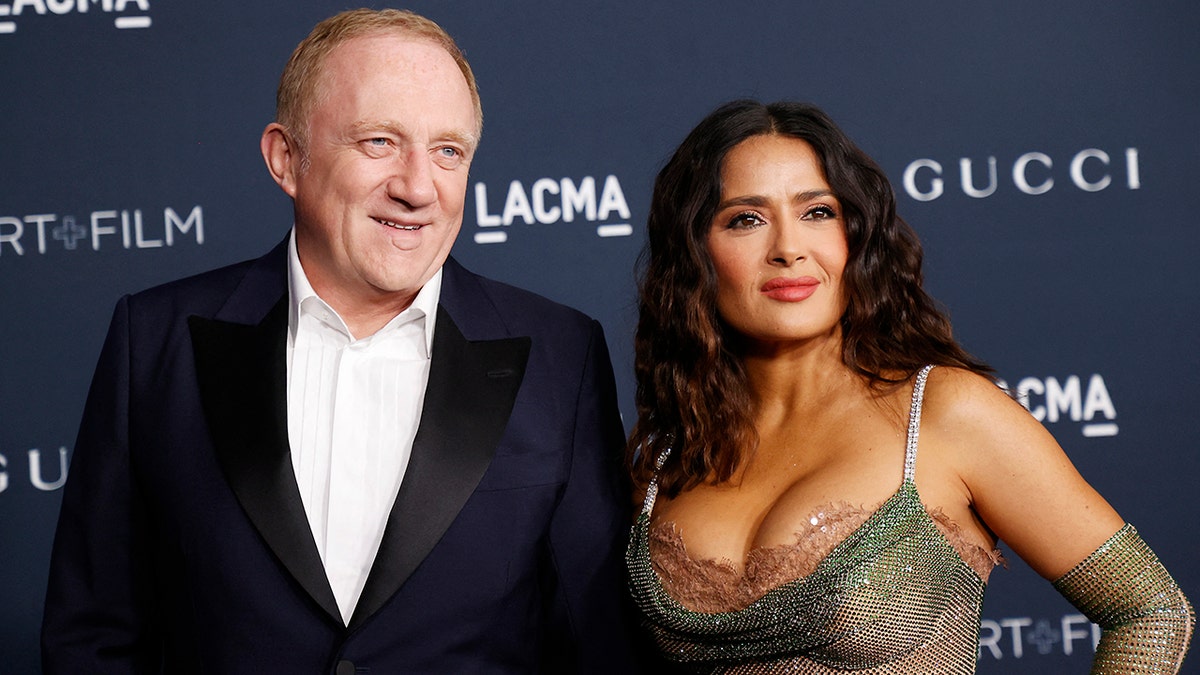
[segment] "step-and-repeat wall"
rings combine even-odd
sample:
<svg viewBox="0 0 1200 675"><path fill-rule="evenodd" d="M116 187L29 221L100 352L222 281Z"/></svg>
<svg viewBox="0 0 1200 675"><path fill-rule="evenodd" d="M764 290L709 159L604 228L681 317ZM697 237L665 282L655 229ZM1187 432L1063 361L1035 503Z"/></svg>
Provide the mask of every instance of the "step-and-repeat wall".
<svg viewBox="0 0 1200 675"><path fill-rule="evenodd" d="M715 105L736 97L805 100L823 106L891 176L903 215L926 245L928 285L951 312L959 339L989 362L1063 445L1079 469L1151 543L1192 598L1200 598L1195 531L1200 464L1191 425L1200 409L1200 133L1200 4L1014 0L1005 3L664 2L487 3L429 0L409 5L443 24L464 48L478 75L486 119L483 143L472 170L465 220L454 254L470 268L580 308L603 321L613 354L626 421L631 420L635 264L641 248L652 177L685 133ZM0 592L0 671L37 673L37 635L51 539L84 397L114 302L123 293L262 253L286 235L291 205L267 175L258 151L258 134L272 118L276 79L292 48L318 20L347 6L327 1L0 0ZM1096 635L1085 619L1011 554L1008 568L992 575L981 632L980 673L1085 673Z"/></svg>

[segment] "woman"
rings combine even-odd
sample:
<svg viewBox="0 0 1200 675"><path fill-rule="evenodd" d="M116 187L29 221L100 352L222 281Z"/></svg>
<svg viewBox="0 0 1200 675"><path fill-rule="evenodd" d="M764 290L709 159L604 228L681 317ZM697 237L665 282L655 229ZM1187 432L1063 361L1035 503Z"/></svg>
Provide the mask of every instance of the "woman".
<svg viewBox="0 0 1200 675"><path fill-rule="evenodd" d="M638 421L630 441L630 471L646 496L627 554L632 592L664 657L702 671L754 673L971 673L975 670L981 602L999 537L1104 630L1093 672L1177 672L1189 642L1195 616L1181 591L1131 527L1083 480L1046 430L988 378L990 370L952 340L949 322L922 288L921 248L912 230L896 216L893 192L883 172L819 110L802 104L738 101L717 109L689 135L656 179L649 221L648 263L642 285L636 351Z"/></svg>

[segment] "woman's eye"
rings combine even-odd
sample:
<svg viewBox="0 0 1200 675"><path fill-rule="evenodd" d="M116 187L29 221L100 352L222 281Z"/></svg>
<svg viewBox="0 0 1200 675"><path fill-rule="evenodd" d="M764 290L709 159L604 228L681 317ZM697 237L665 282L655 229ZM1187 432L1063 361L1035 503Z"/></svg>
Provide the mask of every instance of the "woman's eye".
<svg viewBox="0 0 1200 675"><path fill-rule="evenodd" d="M836 219L838 214L830 207L822 205L811 207L804 215L802 219L813 220L819 220Z"/></svg>
<svg viewBox="0 0 1200 675"><path fill-rule="evenodd" d="M746 229L759 226L765 222L758 214L747 212L745 213L739 213L730 220L727 227L731 229Z"/></svg>

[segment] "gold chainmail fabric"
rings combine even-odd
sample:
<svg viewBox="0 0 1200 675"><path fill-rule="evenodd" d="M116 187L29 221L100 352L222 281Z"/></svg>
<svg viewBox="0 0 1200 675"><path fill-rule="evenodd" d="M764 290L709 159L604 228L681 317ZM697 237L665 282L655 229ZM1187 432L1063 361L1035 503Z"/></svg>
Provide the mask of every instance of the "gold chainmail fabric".
<svg viewBox="0 0 1200 675"><path fill-rule="evenodd" d="M1180 668L1195 626L1195 614L1180 588L1131 525L1126 524L1111 538L1071 571L1053 583L1055 588L1088 618L1103 629L1091 672L1096 675L1176 673Z"/></svg>

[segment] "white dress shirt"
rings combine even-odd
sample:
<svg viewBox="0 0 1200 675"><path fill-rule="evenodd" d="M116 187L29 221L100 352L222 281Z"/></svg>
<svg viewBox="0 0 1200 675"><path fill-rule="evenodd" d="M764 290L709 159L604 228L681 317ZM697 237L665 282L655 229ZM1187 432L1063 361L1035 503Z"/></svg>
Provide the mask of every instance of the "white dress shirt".
<svg viewBox="0 0 1200 675"><path fill-rule="evenodd" d="M355 340L339 315L314 292L299 262L293 231L289 245L289 287L290 303L287 360L287 399L288 435L294 472L313 536L344 621L348 624L373 563L391 509L410 457L428 380L435 319L443 271L439 270L422 288L411 305L373 335Z"/></svg>

